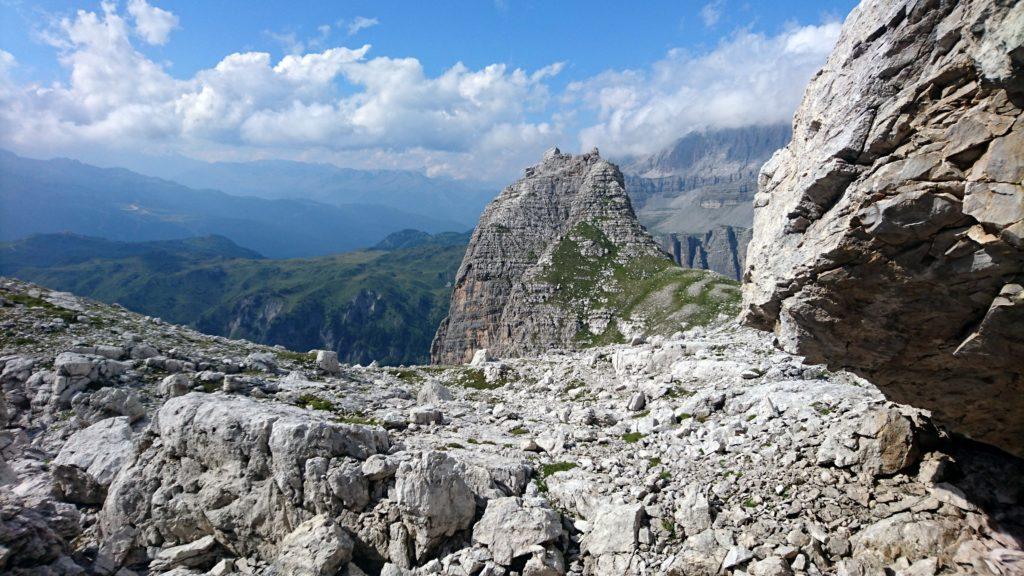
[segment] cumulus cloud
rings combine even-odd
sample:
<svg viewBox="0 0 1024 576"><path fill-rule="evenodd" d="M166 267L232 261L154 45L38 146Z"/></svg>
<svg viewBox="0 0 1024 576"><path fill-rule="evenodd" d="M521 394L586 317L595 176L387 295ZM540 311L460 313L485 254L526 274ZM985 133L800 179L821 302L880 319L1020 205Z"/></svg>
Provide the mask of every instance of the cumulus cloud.
<svg viewBox="0 0 1024 576"><path fill-rule="evenodd" d="M177 16L138 0L132 0L124 11L108 1L97 11L81 11L57 21L41 36L56 49L67 78L51 84L17 83L10 72L18 65L14 56L0 50L0 147L45 156L104 150L114 159L120 153L177 154L210 160L289 159L332 162L356 167L421 169L430 174L508 180L553 144L569 148L575 138L584 150L596 145L612 156L652 153L694 129L788 122L808 80L824 61L839 33L839 24L793 27L773 37L741 29L705 53L672 50L661 60L644 69L608 71L551 93L554 78L564 73L566 62L556 62L532 71L496 64L473 69L459 62L438 74L428 74L418 59L375 56L369 45L328 47L332 30L345 31L356 21L320 26L315 37L301 40L281 59L260 51L234 53L188 77L176 77L162 64L149 59L134 43L161 43L177 24Z"/></svg>
<svg viewBox="0 0 1024 576"><path fill-rule="evenodd" d="M347 29L349 36L353 36L362 30L378 25L380 21L376 18L373 18L358 16L349 23Z"/></svg>
<svg viewBox="0 0 1024 576"><path fill-rule="evenodd" d="M369 159L379 152L423 162L420 167L455 174L470 174L484 164L495 172L509 169L503 165L481 161L494 147L518 146L518 153L531 156L550 144L557 128L548 121L528 121L529 114L544 108L550 97L544 82L563 68L559 63L532 72L495 64L477 70L458 63L437 76L429 76L416 58L369 57L370 46L333 48L275 59L265 52L234 53L189 78L177 78L134 48L127 19L113 4L103 4L100 13L83 11L60 21L48 35L69 75L67 81L50 85L13 86L0 92L0 142L20 150L53 150L69 146L111 146L136 151L290 157L315 153L325 159L361 154ZM14 57L0 55L0 79L6 78Z"/></svg>
<svg viewBox="0 0 1024 576"><path fill-rule="evenodd" d="M133 17L136 31L147 43L154 45L163 45L168 41L171 31L177 27L179 23L178 17L170 12L151 5L144 0L129 0L127 8L129 14Z"/></svg>
<svg viewBox="0 0 1024 576"><path fill-rule="evenodd" d="M824 62L838 38L841 26L835 22L814 26L794 27L772 37L743 29L733 34L708 53L696 54L674 49L648 69L606 72L586 81L571 83L565 98L596 113L597 122L580 131L581 148L598 146L614 155L636 155L654 152L692 130L704 128L725 128L790 121L807 83Z"/></svg>

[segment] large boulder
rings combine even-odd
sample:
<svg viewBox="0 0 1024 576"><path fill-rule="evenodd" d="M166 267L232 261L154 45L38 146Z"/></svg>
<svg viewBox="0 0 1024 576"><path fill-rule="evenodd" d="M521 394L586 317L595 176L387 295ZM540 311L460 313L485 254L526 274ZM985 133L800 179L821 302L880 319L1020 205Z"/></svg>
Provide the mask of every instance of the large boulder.
<svg viewBox="0 0 1024 576"><path fill-rule="evenodd" d="M146 553L146 541L157 540L171 546L195 541L212 534L238 555L260 557L269 562L278 557L278 544L299 524L319 514L332 518L343 517L369 502L368 484L360 464L370 456L388 451L389 441L382 428L336 422L328 415L279 404L263 403L246 397L192 393L168 400L155 415L151 429L155 436L135 461L123 469L111 485L99 519L104 545L100 550L100 560L116 567Z"/></svg>
<svg viewBox="0 0 1024 576"><path fill-rule="evenodd" d="M474 494L462 476L461 468L453 458L441 452L428 452L416 456L413 460L400 464L396 474L395 501L398 505L404 522L415 540L417 558L425 558L444 539L468 528L472 522L476 508Z"/></svg>
<svg viewBox="0 0 1024 576"><path fill-rule="evenodd" d="M484 515L473 527L473 541L488 548L496 562L504 566L510 565L513 559L536 551L536 547L553 542L563 533L559 514L545 505L544 501L528 501L515 497L506 497L489 500Z"/></svg>
<svg viewBox="0 0 1024 576"><path fill-rule="evenodd" d="M749 247L744 289L745 321L776 333L782 347L815 363L853 369L877 384L890 399L932 410L938 420L963 433L1024 456L1024 292L1021 288L1024 254L1024 3L999 1L955 1L865 0L848 18L832 56L810 84L795 117L792 142L764 165L755 202L754 236Z"/></svg>
<svg viewBox="0 0 1024 576"><path fill-rule="evenodd" d="M332 576L338 573L339 569L351 560L353 545L351 537L338 525L332 522L322 515L318 515L301 524L283 540L278 556L273 565L277 573L283 576Z"/></svg>
<svg viewBox="0 0 1024 576"><path fill-rule="evenodd" d="M39 396L35 399L33 403L53 404L60 408L67 408L75 395L89 386L98 383L112 382L127 370L127 365L121 362L108 359L102 356L69 352L63 352L54 359L54 370L56 375L53 379L52 388L43 400Z"/></svg>
<svg viewBox="0 0 1024 576"><path fill-rule="evenodd" d="M72 397L71 406L79 420L87 424L92 424L104 419L120 416L128 417L133 423L145 416L145 409L142 404L138 393L130 389L109 387L105 387L91 393L82 392Z"/></svg>
<svg viewBox="0 0 1024 576"><path fill-rule="evenodd" d="M10 490L0 490L0 574L23 575L48 574L81 574L85 572L69 557L70 549L68 542L75 538L80 531L81 517L74 505L48 500L32 503L11 499Z"/></svg>
<svg viewBox="0 0 1024 576"><path fill-rule="evenodd" d="M84 504L100 504L104 501L108 488L120 470L132 457L134 448L129 417L122 416L102 420L72 435L64 445L53 462L53 474L56 487L67 501Z"/></svg>
<svg viewBox="0 0 1024 576"><path fill-rule="evenodd" d="M638 541L638 535L644 516L644 507L639 504L606 504L600 506L596 511L591 523L591 530L585 537L582 547L586 552L594 556L599 556L607 554L632 554L636 549Z"/></svg>

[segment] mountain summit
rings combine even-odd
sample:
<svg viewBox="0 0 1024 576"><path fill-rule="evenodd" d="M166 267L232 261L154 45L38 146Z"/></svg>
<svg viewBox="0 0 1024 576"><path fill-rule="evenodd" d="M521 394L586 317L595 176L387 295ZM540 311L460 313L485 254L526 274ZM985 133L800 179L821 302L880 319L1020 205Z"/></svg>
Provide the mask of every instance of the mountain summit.
<svg viewBox="0 0 1024 576"><path fill-rule="evenodd" d="M457 277L448 318L443 321L433 343L432 357L435 362L457 363L469 360L476 349L486 348L499 353L534 351L553 346L566 346L582 333L603 333L610 322L606 311L572 309L576 296L592 297L603 283L614 282L615 271L642 258L670 262L638 222L623 184L623 177L617 166L602 159L596 149L581 155L562 154L556 147L546 152L540 163L525 170L525 176L504 190L486 209L473 235ZM575 288L585 287L592 293L573 294Z"/></svg>

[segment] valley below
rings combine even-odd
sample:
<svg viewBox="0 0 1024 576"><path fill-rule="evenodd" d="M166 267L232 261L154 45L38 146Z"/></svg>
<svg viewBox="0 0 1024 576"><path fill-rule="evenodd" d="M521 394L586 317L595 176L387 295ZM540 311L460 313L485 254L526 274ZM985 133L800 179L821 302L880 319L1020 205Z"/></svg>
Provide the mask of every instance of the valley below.
<svg viewBox="0 0 1024 576"><path fill-rule="evenodd" d="M124 306L128 309L215 334L301 350L320 348L336 351L344 362L398 364L426 362L435 329L447 311L450 288L463 254L469 235L453 233L433 235L408 231L391 235L372 249L310 259L270 260L220 237L142 243L114 242L74 235L35 236L20 242L0 244L0 273Z"/></svg>

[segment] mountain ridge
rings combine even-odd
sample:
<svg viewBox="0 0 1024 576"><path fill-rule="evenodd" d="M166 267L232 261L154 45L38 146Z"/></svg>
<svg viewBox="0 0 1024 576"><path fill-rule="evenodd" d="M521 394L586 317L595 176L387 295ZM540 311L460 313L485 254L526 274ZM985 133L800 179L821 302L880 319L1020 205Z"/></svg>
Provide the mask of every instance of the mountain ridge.
<svg viewBox="0 0 1024 576"><path fill-rule="evenodd" d="M434 332L447 310L450 285L464 251L467 234L441 234L386 251L368 250L308 259L270 260L218 237L136 243L116 242L74 235L42 235L11 243L0 243L0 275L12 276L124 306L132 310L215 334L301 349L334 349L345 362L399 364L426 361Z"/></svg>
<svg viewBox="0 0 1024 576"><path fill-rule="evenodd" d="M20 157L10 152L0 151L0 202L5 207L0 213L0 240L13 240L37 233L71 232L123 241L164 240L216 233L269 257L317 256L371 246L391 232L407 228L417 228L432 232L466 229L461 223L440 221L377 205L348 205L341 207L301 200L270 200L229 195L216 190L195 190L167 180L143 175L121 168L100 168L71 159L37 160Z"/></svg>
<svg viewBox="0 0 1024 576"><path fill-rule="evenodd" d="M433 363L459 363L469 361L478 349L500 356L535 354L551 348L570 348L625 341L628 337L664 331L671 333L704 314L713 316L717 306L728 307L736 295L736 287L724 279L700 278L674 266L667 253L660 249L639 223L623 186L623 176L616 166L601 158L597 150L578 155L562 154L556 147L546 152L540 163L525 170L523 177L506 188L484 211L471 239L455 282L448 317L440 324L432 348ZM691 299L702 299L700 307Z"/></svg>

